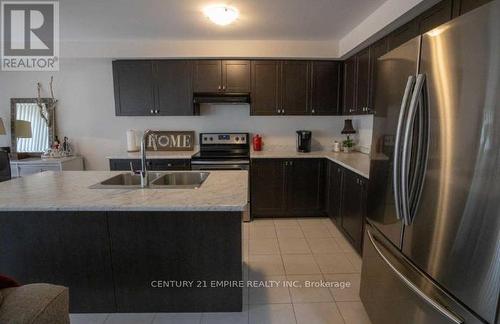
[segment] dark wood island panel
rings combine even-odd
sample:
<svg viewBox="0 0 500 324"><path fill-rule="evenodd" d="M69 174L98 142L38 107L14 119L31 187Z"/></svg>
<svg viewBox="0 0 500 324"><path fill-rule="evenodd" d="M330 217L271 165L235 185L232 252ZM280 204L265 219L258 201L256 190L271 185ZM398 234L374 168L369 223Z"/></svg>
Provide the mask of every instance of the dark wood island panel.
<svg viewBox="0 0 500 324"><path fill-rule="evenodd" d="M0 212L0 273L14 278L21 284L38 283L42 282L63 285L69 287L70 293L70 312L109 312L115 309L115 300L111 267L110 249L106 216L105 212L86 212L70 211L62 212L40 211L21 211L19 212Z"/></svg>
<svg viewBox="0 0 500 324"><path fill-rule="evenodd" d="M167 212L109 212L108 216L110 232L113 269L118 312L238 312L242 310L242 289L238 287L234 288L212 287L212 281L222 284L242 281L241 213L229 212ZM191 287L170 288L165 286L171 284L183 284Z"/></svg>
<svg viewBox="0 0 500 324"><path fill-rule="evenodd" d="M241 212L223 211L201 212L167 211L87 211L10 211L0 213L0 273L14 277L22 283L47 282L69 286L71 312L232 312L242 311L242 287L219 287L225 283L242 281L241 222ZM187 281L193 284L180 288L168 288L164 286L173 281ZM214 280L219 285L213 288Z"/></svg>

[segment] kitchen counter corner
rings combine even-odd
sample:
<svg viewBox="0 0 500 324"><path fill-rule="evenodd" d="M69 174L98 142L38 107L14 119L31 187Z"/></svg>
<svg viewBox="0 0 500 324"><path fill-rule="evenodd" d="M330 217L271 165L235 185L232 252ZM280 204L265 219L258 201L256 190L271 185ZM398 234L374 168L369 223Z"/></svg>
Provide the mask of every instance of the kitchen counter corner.
<svg viewBox="0 0 500 324"><path fill-rule="evenodd" d="M359 152L352 152L348 153L327 151L312 151L308 153L303 153L292 150L265 150L261 151L251 151L251 159L266 158L288 159L291 158L325 158L334 162L368 179L369 179L370 163L370 155Z"/></svg>

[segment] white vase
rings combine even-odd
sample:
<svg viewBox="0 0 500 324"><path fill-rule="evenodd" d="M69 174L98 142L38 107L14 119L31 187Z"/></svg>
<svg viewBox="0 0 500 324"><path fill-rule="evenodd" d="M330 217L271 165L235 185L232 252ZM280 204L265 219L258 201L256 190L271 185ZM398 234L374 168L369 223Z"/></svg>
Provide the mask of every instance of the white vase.
<svg viewBox="0 0 500 324"><path fill-rule="evenodd" d="M352 151L352 147L343 146L343 151L344 153L348 153Z"/></svg>

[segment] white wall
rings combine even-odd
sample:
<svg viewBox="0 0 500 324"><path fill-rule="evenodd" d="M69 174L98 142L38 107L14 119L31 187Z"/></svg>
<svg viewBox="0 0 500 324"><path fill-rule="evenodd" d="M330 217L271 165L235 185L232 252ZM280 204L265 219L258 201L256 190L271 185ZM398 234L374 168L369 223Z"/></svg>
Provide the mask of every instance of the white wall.
<svg viewBox="0 0 500 324"><path fill-rule="evenodd" d="M110 39L103 41L63 41L61 45L61 55L66 58L205 58L216 57L271 58L275 57L282 58L318 58L323 59L336 58L338 52L337 41L291 40L171 40L161 39L157 40L141 39Z"/></svg>
<svg viewBox="0 0 500 324"><path fill-rule="evenodd" d="M84 156L87 169L102 170L109 168L105 156L112 153L124 152L126 148L125 132L128 128L143 130L147 128L167 130L220 131L246 131L263 135L267 147L278 145L294 147L295 143L295 130L306 129L313 131L314 146L330 148L333 140L342 138L341 133L344 117L295 116L285 117L249 117L249 106L223 106L202 108L203 115L198 117L115 117L111 59L67 59L61 61L60 71L55 73L27 72L0 72L0 117L4 119L7 129L10 124L10 97L36 97L36 82L41 81L47 89L50 76L54 75L55 94L59 101L56 117L59 137L68 136L77 152ZM359 131L356 137L365 150L371 145L372 116L353 117L355 126ZM0 146L10 146L10 133L6 136L0 136Z"/></svg>

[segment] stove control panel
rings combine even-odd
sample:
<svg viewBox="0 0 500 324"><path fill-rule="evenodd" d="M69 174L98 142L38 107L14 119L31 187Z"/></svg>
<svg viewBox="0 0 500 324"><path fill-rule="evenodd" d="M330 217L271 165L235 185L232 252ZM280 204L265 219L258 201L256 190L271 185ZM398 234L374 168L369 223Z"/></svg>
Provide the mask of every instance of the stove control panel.
<svg viewBox="0 0 500 324"><path fill-rule="evenodd" d="M200 133L200 141L201 145L208 144L248 144L248 133Z"/></svg>

